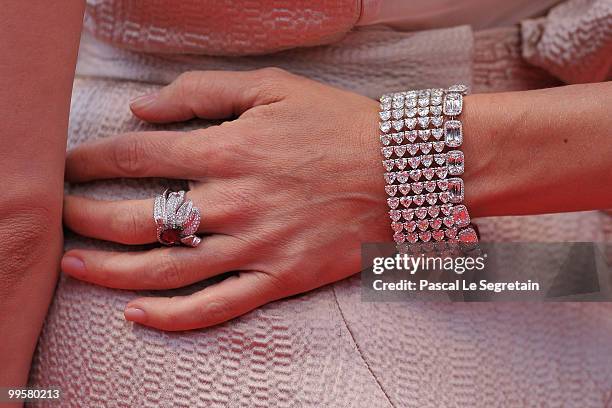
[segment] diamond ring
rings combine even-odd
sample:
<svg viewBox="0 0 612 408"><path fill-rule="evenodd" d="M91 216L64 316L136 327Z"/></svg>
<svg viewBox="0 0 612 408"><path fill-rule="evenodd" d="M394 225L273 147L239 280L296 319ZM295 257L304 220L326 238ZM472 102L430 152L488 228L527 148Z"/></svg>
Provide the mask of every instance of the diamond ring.
<svg viewBox="0 0 612 408"><path fill-rule="evenodd" d="M161 244L169 246L178 245L182 244L191 247L196 247L201 242L201 238L195 235L198 229L201 218L200 210L194 206L191 200L185 200L185 191L172 192L166 190L155 198L153 217L157 228L157 239Z"/></svg>

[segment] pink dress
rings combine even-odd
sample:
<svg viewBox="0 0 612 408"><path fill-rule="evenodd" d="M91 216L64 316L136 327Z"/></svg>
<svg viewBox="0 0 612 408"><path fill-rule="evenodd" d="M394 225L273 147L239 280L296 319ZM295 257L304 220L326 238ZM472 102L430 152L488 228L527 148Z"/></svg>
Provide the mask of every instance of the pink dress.
<svg viewBox="0 0 612 408"><path fill-rule="evenodd" d="M154 3L119 0L90 1L85 23L87 28L99 38L117 45L139 51L170 53L201 53L209 55L249 55L269 53L291 48L314 46L334 42L340 39L356 25L384 24L405 30L418 30L469 24L476 28L484 28L514 24L523 19L540 15L559 0L520 0L504 2L493 2L486 0L430 0L426 2L397 0L332 0L257 1L247 0L192 0L177 2L170 0L158 0Z"/></svg>
<svg viewBox="0 0 612 408"><path fill-rule="evenodd" d="M123 307L136 293L97 287L62 276L41 336L31 372L31 386L60 386L64 401L39 406L86 407L441 407L544 406L603 407L612 397L612 305L589 303L518 303L466 304L442 302L362 303L359 276L295 297L275 302L235 320L213 328L182 333L168 333L129 324L122 317ZM90 0L72 101L68 146L130 130L159 128L136 121L127 109L129 99L157 88L187 69L247 69L273 65L372 97L391 90L469 83L476 92L525 89L559 84L559 78L599 80L609 60L597 53L609 46L605 33L612 32L612 12L607 1L572 1L545 18L532 19L518 26L474 32L468 25L409 32L377 26L353 28L385 17L386 1L363 14L361 3L354 1L154 1ZM484 241L611 241L611 218L600 211L478 220ZM68 187L74 193L109 199L153 197L168 181L150 179L105 181ZM65 247L127 248L67 234ZM231 58L203 54L258 54L326 43L330 45L288 50L268 55ZM567 42L572 25L591 28ZM571 62L592 57L589 71ZM200 125L192 122L163 127L183 129ZM547 70L527 64L525 57ZM189 287L166 294L196 290Z"/></svg>

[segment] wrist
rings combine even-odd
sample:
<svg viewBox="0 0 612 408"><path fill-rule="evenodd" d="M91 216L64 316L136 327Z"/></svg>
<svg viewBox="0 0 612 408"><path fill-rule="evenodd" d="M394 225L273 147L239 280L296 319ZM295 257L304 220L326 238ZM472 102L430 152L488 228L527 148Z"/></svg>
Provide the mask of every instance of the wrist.
<svg viewBox="0 0 612 408"><path fill-rule="evenodd" d="M476 94L466 96L462 116L462 120L465 137L462 146L466 162L470 164L465 169L463 176L466 191L465 202L473 218L478 217L496 215L497 202L505 194L501 179L497 175L499 161L504 159L501 150L500 143L503 139L498 136L501 129L501 123L495 119L499 116L496 111L503 107L493 94Z"/></svg>
<svg viewBox="0 0 612 408"><path fill-rule="evenodd" d="M384 209L385 196L381 194L381 190L384 186L384 181L381 177L380 152L380 142L377 137L380 133L378 125L378 116L379 106L378 102L369 98L362 97L362 104L352 111L350 125L346 128L354 130L342 134L339 146L341 156L344 157L343 151L350 150L350 163L342 163L343 172L350 174L346 185L351 191L365 193L377 199L376 205L383 203Z"/></svg>
<svg viewBox="0 0 612 408"><path fill-rule="evenodd" d="M352 193L361 200L366 199L369 203L369 209L367 231L367 242L380 242L389 240L388 222L389 216L384 189L385 183L381 175L382 168L381 164L380 141L378 137L380 130L378 125L379 111L379 102L368 98L364 98L364 103L361 109L355 112L353 119L358 133L345 143L345 146L350 146L354 149L355 159L353 167L355 172L350 182Z"/></svg>
<svg viewBox="0 0 612 408"><path fill-rule="evenodd" d="M612 89L609 84L591 84L530 91L475 95L470 96L465 106L464 126L466 130L465 153L473 167L466 167L466 201L472 205L474 216L520 215L589 210L610 207L611 194L606 182L610 167L609 159L612 146L609 142L609 126L605 120L607 105L604 101L609 99Z"/></svg>

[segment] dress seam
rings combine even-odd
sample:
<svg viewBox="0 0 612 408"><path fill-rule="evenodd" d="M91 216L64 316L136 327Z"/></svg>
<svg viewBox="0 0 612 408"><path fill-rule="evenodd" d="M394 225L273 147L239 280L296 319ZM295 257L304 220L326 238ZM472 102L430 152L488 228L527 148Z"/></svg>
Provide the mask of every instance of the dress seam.
<svg viewBox="0 0 612 408"><path fill-rule="evenodd" d="M371 368L369 364L365 358L345 317L341 306L340 306L336 292L336 288L332 286L332 291L334 296L334 300L336 304L340 314L342 321L348 332L354 344L359 356L365 365L368 371L378 386L392 408L397 408L392 402L388 394L384 388L376 375Z"/></svg>

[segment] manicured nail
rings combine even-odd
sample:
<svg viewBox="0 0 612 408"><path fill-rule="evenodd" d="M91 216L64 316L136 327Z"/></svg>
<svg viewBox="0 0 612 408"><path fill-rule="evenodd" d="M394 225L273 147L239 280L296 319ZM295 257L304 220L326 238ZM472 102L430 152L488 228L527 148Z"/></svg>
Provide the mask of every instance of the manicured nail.
<svg viewBox="0 0 612 408"><path fill-rule="evenodd" d="M85 276L86 271L84 262L80 259L76 257L72 256L64 256L61 261L61 268L65 273L79 277Z"/></svg>
<svg viewBox="0 0 612 408"><path fill-rule="evenodd" d="M137 97L130 102L130 107L133 109L143 109L145 108L154 102L157 98L158 94L157 92L154 92L149 94Z"/></svg>
<svg viewBox="0 0 612 408"><path fill-rule="evenodd" d="M126 320L131 321L138 323L144 323L146 316L145 312L141 309L136 307L127 307L124 312L124 316Z"/></svg>

